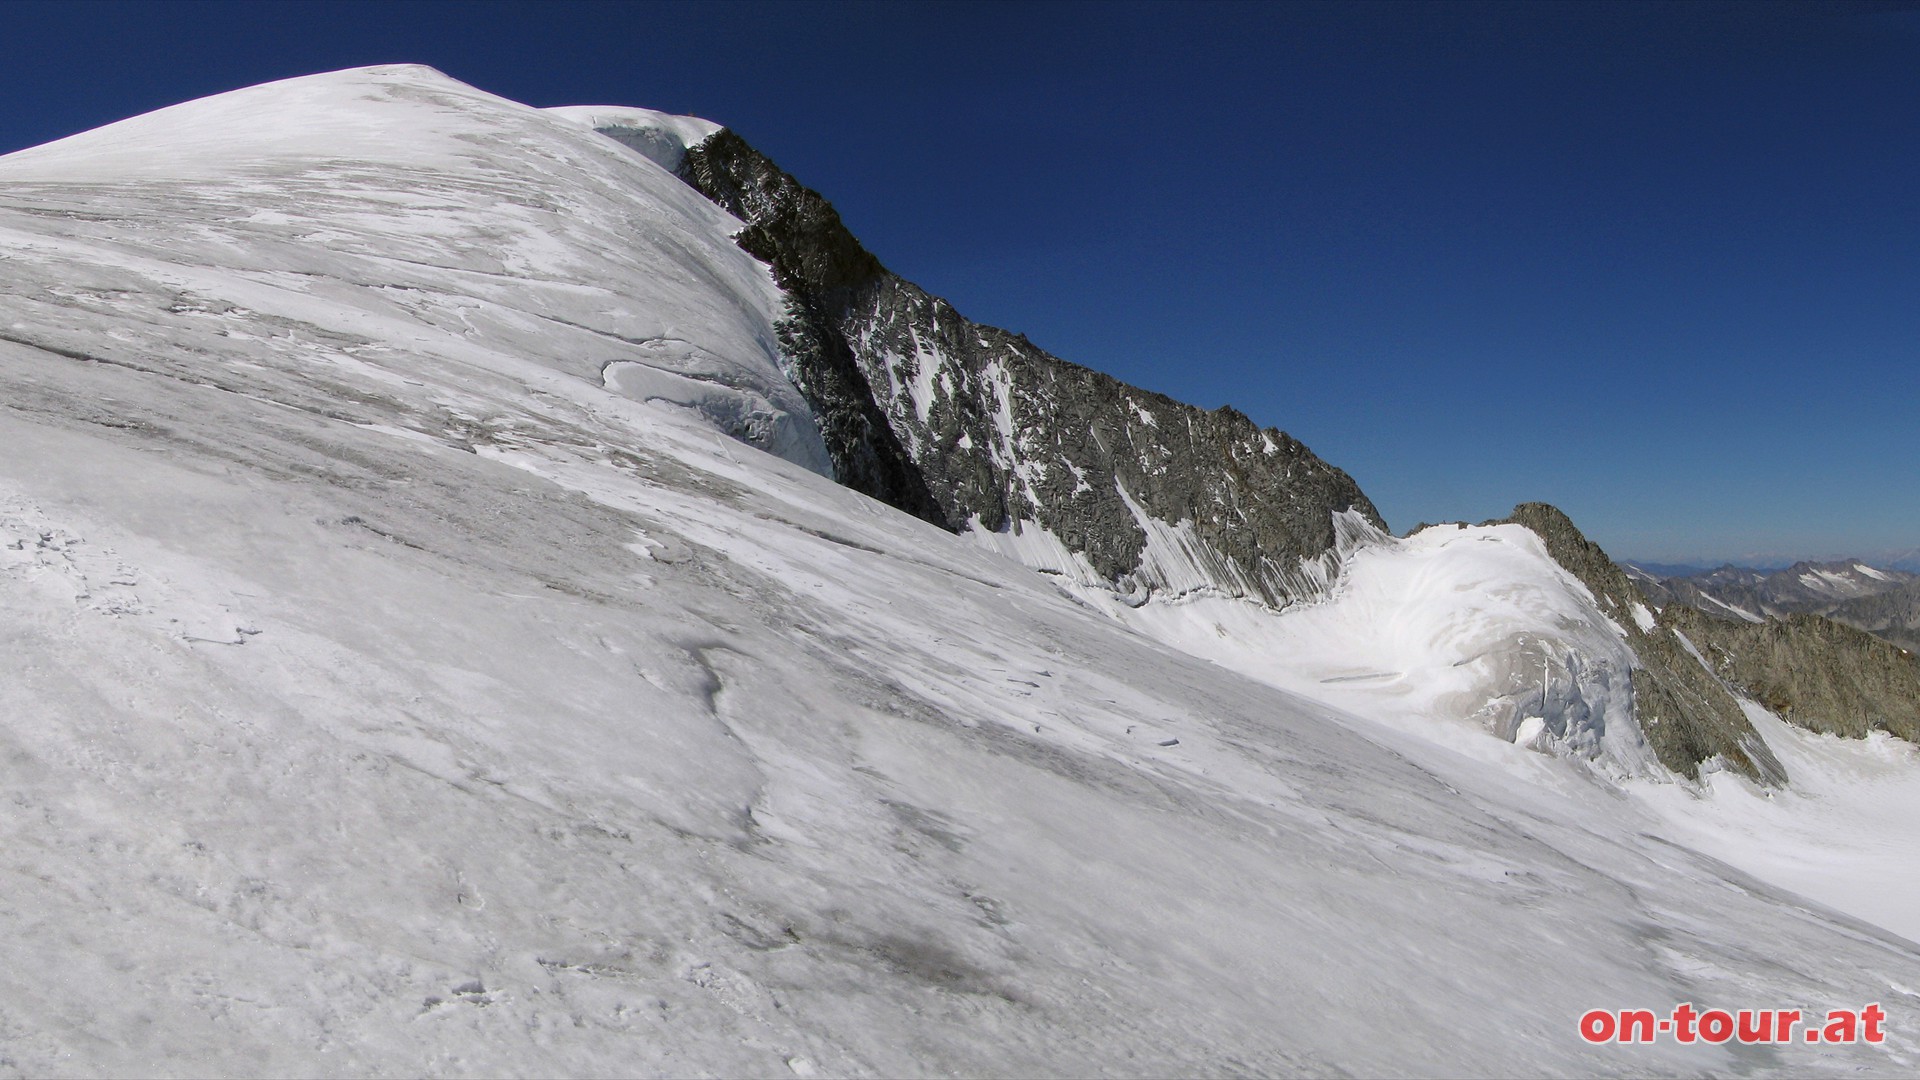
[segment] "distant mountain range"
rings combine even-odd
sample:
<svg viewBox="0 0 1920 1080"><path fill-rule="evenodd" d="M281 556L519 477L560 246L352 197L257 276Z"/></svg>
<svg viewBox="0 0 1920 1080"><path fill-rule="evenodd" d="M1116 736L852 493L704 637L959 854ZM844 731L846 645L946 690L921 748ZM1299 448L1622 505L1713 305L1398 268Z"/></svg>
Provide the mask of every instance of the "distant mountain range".
<svg viewBox="0 0 1920 1080"><path fill-rule="evenodd" d="M1891 567L1877 567L1857 558L1825 562L1802 561L1779 571L1727 565L1683 574L1662 573L1673 568L1654 564L1623 564L1630 577L1657 604L1681 603L1710 615L1753 623L1796 615L1820 615L1873 634L1911 651L1920 648L1920 575Z"/></svg>

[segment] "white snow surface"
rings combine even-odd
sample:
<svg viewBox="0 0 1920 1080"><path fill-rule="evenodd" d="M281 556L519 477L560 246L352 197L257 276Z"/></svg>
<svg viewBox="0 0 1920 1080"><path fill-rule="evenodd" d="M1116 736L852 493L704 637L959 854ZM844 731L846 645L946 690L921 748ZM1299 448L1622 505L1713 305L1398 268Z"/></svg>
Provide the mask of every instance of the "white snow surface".
<svg viewBox="0 0 1920 1080"><path fill-rule="evenodd" d="M1858 564L1838 570L1816 567L1799 575L1798 581L1813 592L1835 598L1843 599L1865 595L1877 591L1871 581L1889 581L1889 577Z"/></svg>
<svg viewBox="0 0 1920 1080"><path fill-rule="evenodd" d="M763 270L724 243L732 220L588 127L481 94L421 68L378 68L296 80L180 107L0 161L0 919L0 1075L467 1075L1910 1074L1920 1067L1920 952L1896 900L1863 907L1768 853L1777 826L1806 851L1873 801L1839 794L1862 773L1893 820L1913 784L1896 744L1789 743L1810 783L1802 800L1646 774L1610 690L1625 673L1616 629L1516 526L1357 539L1327 602L1280 615L1213 595L1132 607L1024 532L1010 552L1061 564L1046 575L849 492L823 477L769 335L776 296ZM1885 1046L1587 1046L1574 1025L1593 1006L1667 1008L1887 1006ZM1828 868L1898 883L1907 849L1860 844Z"/></svg>
<svg viewBox="0 0 1920 1080"><path fill-rule="evenodd" d="M1760 791L1738 775L1722 771L1709 776L1710 798L1691 797L1678 787L1650 788L1641 793L1668 815L1667 834L1702 851L1838 909L1847 911L1920 942L1920 835L1906 825L1920 816L1920 748L1879 731L1860 741L1815 733L1787 724L1753 701L1742 701L1748 717L1787 769L1794 782L1784 791Z"/></svg>
<svg viewBox="0 0 1920 1080"><path fill-rule="evenodd" d="M1762 623L1766 621L1765 617L1720 599L1705 591L1701 591L1698 595L1720 608L1750 623Z"/></svg>

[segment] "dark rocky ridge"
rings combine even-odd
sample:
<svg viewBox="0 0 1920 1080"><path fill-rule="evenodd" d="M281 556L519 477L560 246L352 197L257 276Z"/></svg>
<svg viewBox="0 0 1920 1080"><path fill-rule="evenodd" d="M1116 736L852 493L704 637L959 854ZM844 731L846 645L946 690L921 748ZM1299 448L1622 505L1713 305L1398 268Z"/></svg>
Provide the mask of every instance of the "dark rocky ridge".
<svg viewBox="0 0 1920 1080"><path fill-rule="evenodd" d="M1632 673L1635 713L1648 740L1662 764L1677 773L1697 778L1700 763L1718 756L1749 778L1768 784L1786 784L1788 777L1783 767L1748 720L1733 695L1662 618L1644 631L1632 614L1635 605L1646 601L1624 571L1599 547L1586 539L1563 512L1544 502L1518 505L1506 521L1526 526L1542 538L1551 557L1589 589L1600 606L1619 625L1643 666Z"/></svg>
<svg viewBox="0 0 1920 1080"><path fill-rule="evenodd" d="M838 327L836 296L886 273L877 260L858 245L829 203L771 166L756 172L731 163L764 160L732 132L723 129L686 154L677 173L683 180L748 224L735 240L743 249L770 265L789 301L786 317L777 327L789 365L787 373L815 411L839 482L914 515L952 529L957 521L930 493L923 473L903 447L877 404L864 372Z"/></svg>
<svg viewBox="0 0 1920 1080"><path fill-rule="evenodd" d="M1314 590L1317 580L1300 565L1322 557L1336 545L1334 514L1351 508L1384 529L1379 513L1351 479L1278 430L1262 429L1232 408L1204 411L1053 357L1018 335L968 321L946 303L891 273L850 234L832 206L726 129L689 150L678 172L683 180L747 223L740 246L771 265L790 302L780 331L794 381L818 413L841 482L946 527L1019 531L1029 522L1048 530L1118 588L1142 592L1208 588L1281 606ZM1143 559L1148 537L1141 516L1171 525L1191 522L1190 566L1174 574Z"/></svg>

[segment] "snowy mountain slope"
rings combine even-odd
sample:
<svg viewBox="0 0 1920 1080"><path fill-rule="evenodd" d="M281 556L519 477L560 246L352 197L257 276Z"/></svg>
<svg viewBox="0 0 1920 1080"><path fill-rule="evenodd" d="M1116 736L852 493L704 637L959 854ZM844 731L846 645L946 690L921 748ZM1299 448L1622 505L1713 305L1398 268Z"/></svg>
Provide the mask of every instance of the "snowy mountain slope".
<svg viewBox="0 0 1920 1080"><path fill-rule="evenodd" d="M1726 1051L1656 1047L1630 1058L1576 1045L1570 1023L1592 1001L1877 999L1920 976L1920 956L1677 850L1655 848L1586 806L1528 806L1508 777L1392 753L1336 716L1136 640L1012 566L751 451L728 453L703 432L617 403L598 428L643 445L650 462L617 469L563 439L489 459L317 417L287 423L329 453L405 469L414 498L181 453L135 429L8 417L8 526L35 564L9 576L8 791L6 1054L19 1072L508 1071L933 1072L1123 1071L1599 1072L1730 1067ZM128 420L227 427L258 418L112 371L127 382ZM1786 1050L1774 1062L1788 1072L1843 1062L1899 1070L1915 1048L1870 1052ZM53 986L24 972L72 971Z"/></svg>
<svg viewBox="0 0 1920 1080"><path fill-rule="evenodd" d="M828 202L724 128L685 150L677 174L748 224L735 238L742 248L768 261L787 296L780 331L794 379L821 419L837 479L928 520L956 526L992 550L1090 589L1097 605L1120 595L1128 606L1196 601L1253 619L1249 639L1268 640L1262 615L1211 600L1250 600L1271 611L1326 601L1342 559L1340 518L1385 526L1354 481L1278 430L1262 430L1231 408L1206 412L1052 357L1022 337L966 320L944 301L891 274L857 241ZM1658 627L1634 585L1556 509L1514 520L1551 539L1526 572L1566 581L1583 620L1618 630L1595 638L1597 652L1564 638L1565 622L1511 621L1500 628L1509 645L1475 659L1477 676L1446 695L1437 716L1465 720L1509 740L1528 717L1514 713L1518 699L1531 693L1544 701L1538 720L1556 748L1599 754L1598 730L1612 729L1611 764L1634 773L1646 742L1664 767L1694 778L1703 764L1725 763L1766 784L1788 779L1733 697L1672 632ZM636 121L594 117L585 109L577 117L619 141L633 141ZM1555 694L1540 641L1559 641L1568 675ZM1212 639L1175 635L1167 643L1213 657ZM650 138L681 146L684 137L664 127ZM1362 643L1335 635L1345 649Z"/></svg>
<svg viewBox="0 0 1920 1080"><path fill-rule="evenodd" d="M1750 719L1780 756L1794 783L1763 800L1751 799L1742 782L1726 772L1707 776L1710 798L1693 797L1672 786L1648 787L1637 794L1668 817L1662 834L1756 875L1920 941L1920 910L1912 900L1920 886L1920 836L1905 825L1920 814L1920 750L1912 743L1877 731L1859 739L1812 732L1790 725L1750 700L1745 703Z"/></svg>
<svg viewBox="0 0 1920 1080"><path fill-rule="evenodd" d="M0 789L0 1070L13 1073L812 1074L1913 1072L1916 946L1717 862L1749 850L1712 848L1764 801L1736 785L1713 795L1731 823L1688 848L1670 842L1675 784L1628 783L1491 738L1455 739L1361 693L1329 705L1226 670L1134 632L1078 588L829 482L782 387L764 270L727 255L726 222L647 161L584 130L415 69L374 69L282 83L173 114L213 144L221 114L257 117L167 176L86 172L79 140L0 167ZM1499 527L1405 546L1442 568L1417 611L1386 603L1424 563L1381 555L1318 620L1354 635L1353 671L1441 664L1454 625L1600 631L1524 538ZM1854 1007L1881 999L1895 1017L1884 1047L1587 1046L1573 1026L1594 1005ZM684 375L704 397L622 392L625 372ZM1267 657L1319 694L1339 657ZM1523 567L1523 579L1461 611L1441 602L1458 590ZM132 133L165 147L165 126L151 117ZM1340 620L1339 602L1381 603Z"/></svg>

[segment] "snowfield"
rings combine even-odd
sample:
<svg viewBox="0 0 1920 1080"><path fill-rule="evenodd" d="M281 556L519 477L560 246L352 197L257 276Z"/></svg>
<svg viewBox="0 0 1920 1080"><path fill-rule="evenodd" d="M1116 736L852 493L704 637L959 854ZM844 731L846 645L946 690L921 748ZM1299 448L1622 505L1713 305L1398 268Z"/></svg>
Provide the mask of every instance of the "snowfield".
<svg viewBox="0 0 1920 1080"><path fill-rule="evenodd" d="M727 240L734 223L634 147L411 66L305 77L182 106L0 160L0 1075L1415 1075L1878 1074L1920 1070L1913 844L1856 841L1847 830L1902 830L1919 801L1910 747L1775 740L1805 792L1761 793L1721 776L1693 788L1657 771L1615 696L1630 659L1588 597L1515 525L1356 542L1327 602L1283 615L1204 595L1140 605L915 520L832 484L813 421L779 367L770 276ZM1673 1007L1887 1008L1890 1037L1880 1046L1585 1045L1575 1023L1588 1008ZM710 128L599 107L666 148ZM1835 832L1834 859L1812 870L1791 858Z"/></svg>

